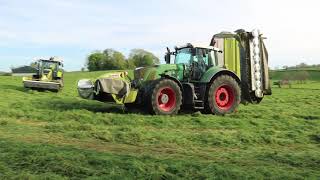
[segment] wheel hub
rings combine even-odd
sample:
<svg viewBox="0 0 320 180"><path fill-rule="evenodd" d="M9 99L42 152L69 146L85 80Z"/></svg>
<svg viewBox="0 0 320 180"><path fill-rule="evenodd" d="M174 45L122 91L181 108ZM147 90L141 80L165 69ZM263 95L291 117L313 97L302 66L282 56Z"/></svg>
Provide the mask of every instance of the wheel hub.
<svg viewBox="0 0 320 180"><path fill-rule="evenodd" d="M168 103L169 100L169 96L166 94L162 94L161 98L161 102L164 104Z"/></svg>
<svg viewBox="0 0 320 180"><path fill-rule="evenodd" d="M159 109L161 109L163 111L170 111L175 108L176 104L176 96L174 90L170 87L165 87L161 89L160 89L157 96L158 102L157 102Z"/></svg>
<svg viewBox="0 0 320 180"><path fill-rule="evenodd" d="M226 89L224 88L220 88L217 93L219 99L218 99L217 103L222 106L224 106L228 103L229 99L229 95Z"/></svg>
<svg viewBox="0 0 320 180"><path fill-rule="evenodd" d="M235 97L234 96L233 90L230 86L226 85L225 85L218 87L215 93L215 100L217 105L220 109L224 109L227 110L231 108L234 102Z"/></svg>

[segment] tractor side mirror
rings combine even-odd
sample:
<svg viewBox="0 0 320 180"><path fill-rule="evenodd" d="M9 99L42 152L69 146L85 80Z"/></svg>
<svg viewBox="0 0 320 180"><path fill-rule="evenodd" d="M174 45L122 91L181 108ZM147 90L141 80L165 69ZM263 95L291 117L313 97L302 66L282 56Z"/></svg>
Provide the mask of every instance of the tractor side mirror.
<svg viewBox="0 0 320 180"><path fill-rule="evenodd" d="M171 52L168 46L167 48L166 46L167 52L165 56L165 60L166 64L170 64Z"/></svg>
<svg viewBox="0 0 320 180"><path fill-rule="evenodd" d="M170 53L166 53L165 58L165 60L166 64L170 64L171 53L170 55Z"/></svg>

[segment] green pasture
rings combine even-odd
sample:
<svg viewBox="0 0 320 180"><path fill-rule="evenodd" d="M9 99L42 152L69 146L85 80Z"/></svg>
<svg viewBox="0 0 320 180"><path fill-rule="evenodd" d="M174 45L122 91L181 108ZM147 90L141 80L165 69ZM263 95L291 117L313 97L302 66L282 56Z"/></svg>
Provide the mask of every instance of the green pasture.
<svg viewBox="0 0 320 180"><path fill-rule="evenodd" d="M198 112L184 113L174 116L154 116L146 114L124 112L123 107L92 101L84 100L78 97L76 88L77 80L84 78L93 78L105 72L76 72L65 74L65 88L59 93L28 90L22 87L21 77L0 76L0 179L207 179L320 179L320 82L313 79L304 84L300 84L292 88L281 88L273 87L273 95L264 98L260 105L241 105L236 113L224 116L204 115Z"/></svg>

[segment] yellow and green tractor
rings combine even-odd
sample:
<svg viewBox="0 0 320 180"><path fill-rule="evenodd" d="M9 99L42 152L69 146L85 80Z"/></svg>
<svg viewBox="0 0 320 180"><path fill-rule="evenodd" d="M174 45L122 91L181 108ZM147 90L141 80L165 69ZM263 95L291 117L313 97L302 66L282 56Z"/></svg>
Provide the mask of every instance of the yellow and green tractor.
<svg viewBox="0 0 320 180"><path fill-rule="evenodd" d="M58 60L60 59L53 57L47 60L45 59L40 59L36 61L33 65L36 70L34 71L37 72L27 77L23 77L23 84L25 88L29 88L33 89L44 90L58 91L62 89L64 85L63 82L63 76L64 72L62 68L63 66L62 60Z"/></svg>
<svg viewBox="0 0 320 180"><path fill-rule="evenodd" d="M166 64L157 65L150 67L144 67L136 68L132 73L128 71L111 72L92 80L88 79L83 79L78 82L78 90L79 94L82 98L96 100L106 102L114 102L118 104L124 104L126 108L137 107L147 110L153 114L166 115L176 114L182 109L187 109L200 110L205 113L221 115L234 112L240 103L259 103L265 95L271 95L271 91L268 70L268 54L263 39L262 35L257 29L250 32L242 30L238 30L233 33L225 32L214 35L209 45L205 46L190 43L176 48L172 52L168 47L165 57Z"/></svg>

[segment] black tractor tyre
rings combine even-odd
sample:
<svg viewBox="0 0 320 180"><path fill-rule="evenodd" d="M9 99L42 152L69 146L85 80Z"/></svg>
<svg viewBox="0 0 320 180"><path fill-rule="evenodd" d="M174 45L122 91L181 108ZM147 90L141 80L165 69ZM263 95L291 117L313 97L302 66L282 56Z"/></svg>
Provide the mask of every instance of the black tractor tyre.
<svg viewBox="0 0 320 180"><path fill-rule="evenodd" d="M151 109L151 113L158 115L173 115L178 113L180 109L182 102L182 93L180 88L178 84L172 80L168 79L162 79L158 81L157 81L153 87L151 91L150 98Z"/></svg>
<svg viewBox="0 0 320 180"><path fill-rule="evenodd" d="M138 107L137 106L135 103L125 103L124 106L127 110L130 110Z"/></svg>
<svg viewBox="0 0 320 180"><path fill-rule="evenodd" d="M255 96L254 92L251 94L253 94L252 97L252 103L254 104L258 104L262 101L263 97L261 98Z"/></svg>
<svg viewBox="0 0 320 180"><path fill-rule="evenodd" d="M140 104L134 103L125 103L124 106L126 111L131 113L134 112L134 113L138 112L142 112L142 110L139 105Z"/></svg>
<svg viewBox="0 0 320 180"><path fill-rule="evenodd" d="M218 77L211 83L211 84L207 93L207 99L205 107L206 112L218 115L222 115L234 112L239 105L241 101L241 91L240 87L238 83L233 77L227 75L223 75Z"/></svg>

